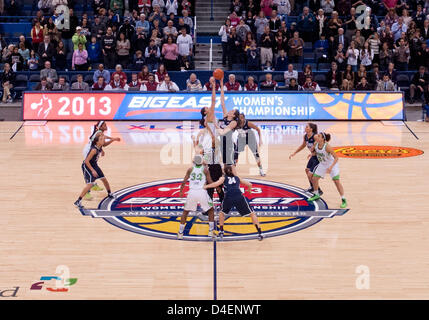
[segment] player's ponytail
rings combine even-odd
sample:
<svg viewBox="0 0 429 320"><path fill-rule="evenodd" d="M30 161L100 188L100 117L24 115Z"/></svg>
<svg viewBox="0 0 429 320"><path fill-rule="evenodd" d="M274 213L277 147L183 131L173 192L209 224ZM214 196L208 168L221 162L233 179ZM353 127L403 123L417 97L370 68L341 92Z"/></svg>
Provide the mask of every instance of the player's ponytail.
<svg viewBox="0 0 429 320"><path fill-rule="evenodd" d="M234 112L234 116L233 121L234 119L237 123L237 127L238 129L241 125L240 117L240 113L236 108Z"/></svg>
<svg viewBox="0 0 429 320"><path fill-rule="evenodd" d="M224 167L224 171L226 175L232 177L234 176L233 172L232 167L231 165L227 165Z"/></svg>
<svg viewBox="0 0 429 320"><path fill-rule="evenodd" d="M311 129L313 133L313 134L317 134L318 130L317 125L313 123L308 123L308 125Z"/></svg>
<svg viewBox="0 0 429 320"><path fill-rule="evenodd" d="M205 127L205 121L206 111L204 106L203 108L201 108L200 112L202 117L199 122L200 122L200 125L204 127Z"/></svg>
<svg viewBox="0 0 429 320"><path fill-rule="evenodd" d="M322 137L323 137L326 142L329 142L331 138L331 135L329 133L321 132Z"/></svg>

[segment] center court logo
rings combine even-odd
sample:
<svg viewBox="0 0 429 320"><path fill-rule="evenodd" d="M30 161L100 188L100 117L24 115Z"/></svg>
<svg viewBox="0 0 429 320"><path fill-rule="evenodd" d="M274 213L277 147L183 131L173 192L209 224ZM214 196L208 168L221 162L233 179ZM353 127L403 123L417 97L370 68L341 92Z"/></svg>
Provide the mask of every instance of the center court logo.
<svg viewBox="0 0 429 320"><path fill-rule="evenodd" d="M99 205L97 209L82 209L81 214L95 218L100 218L122 229L144 235L169 239L176 239L176 235L179 228L180 219L186 199L178 197L182 179L172 179L145 183L120 190L115 192L116 200L105 198ZM265 237L271 237L278 236L308 228L323 219L345 214L349 210L337 209L328 209L327 204L321 199L314 202L308 202L311 194L300 188L276 182L248 179L252 184L252 194L246 193L251 207L258 215ZM232 241L257 239L257 234L250 218L241 218L237 212L233 211L226 216L224 228L225 234L223 241ZM197 241L212 241L207 237L208 229L208 218L200 212L193 212L189 214L184 234L184 240ZM189 189L185 188L185 195Z"/></svg>

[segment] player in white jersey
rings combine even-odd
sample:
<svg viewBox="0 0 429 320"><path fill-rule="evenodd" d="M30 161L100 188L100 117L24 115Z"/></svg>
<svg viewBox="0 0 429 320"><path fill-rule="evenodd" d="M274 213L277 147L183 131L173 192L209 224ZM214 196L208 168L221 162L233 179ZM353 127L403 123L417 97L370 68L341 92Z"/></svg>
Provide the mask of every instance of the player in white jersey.
<svg viewBox="0 0 429 320"><path fill-rule="evenodd" d="M312 152L315 152L319 162L314 171L313 174L312 182L314 190L314 196L308 199L308 201L314 201L320 199L319 188L319 182L320 178L324 178L325 174L329 174L334 182L341 197L342 201L341 208L347 208L347 203L346 199L344 195L344 189L340 181L340 172L338 162L338 157L331 146L327 143L331 140L331 135L323 132L315 135L315 143L312 149Z"/></svg>
<svg viewBox="0 0 429 320"><path fill-rule="evenodd" d="M104 147L109 145L113 142L116 141L120 141L120 138L114 138L104 135L104 133L107 129L107 125L105 121L100 120L93 127L91 135L89 136L89 140L87 144L85 146L83 150L83 156L84 160L86 159L91 148L92 143L97 135L101 134L101 132L104 136L105 141L104 146ZM104 189L100 187L96 184L98 183L94 182L92 187L85 196L84 199L87 200L91 200L92 198L90 191L101 191ZM104 149L101 153L101 156L104 156Z"/></svg>
<svg viewBox="0 0 429 320"><path fill-rule="evenodd" d="M200 155L194 155L194 166L188 169L181 185L180 190L180 197L183 197L183 191L187 181L189 180L189 190L183 212L181 218L178 235L178 239L183 239L187 217L190 211L196 211L199 203L204 213L208 213L209 219L209 230L208 237L214 237L214 215L213 202L204 188L206 182L213 183L208 170L203 164L203 157Z"/></svg>

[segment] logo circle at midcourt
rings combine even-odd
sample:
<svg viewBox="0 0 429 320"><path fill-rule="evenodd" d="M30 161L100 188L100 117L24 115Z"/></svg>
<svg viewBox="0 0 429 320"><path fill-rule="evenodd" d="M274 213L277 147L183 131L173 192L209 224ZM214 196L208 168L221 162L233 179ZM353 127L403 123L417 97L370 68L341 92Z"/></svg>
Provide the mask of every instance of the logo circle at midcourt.
<svg viewBox="0 0 429 320"><path fill-rule="evenodd" d="M106 198L100 203L98 209L92 209L84 210L86 215L91 215L96 218L102 218L116 227L143 235L171 239L176 239L179 228L180 219L186 199L179 196L180 185L183 179L172 179L145 183L120 190L115 192L116 200ZM325 218L344 214L347 210L328 209L326 203L321 199L311 203L307 199L313 195L300 188L280 183L267 181L249 179L252 183L252 194L246 193L250 206L258 215L265 238L283 235L310 227ZM224 228L225 232L224 241L257 239L257 233L250 217L242 217L233 210L226 218ZM208 217L199 212L191 212L185 225L184 240L197 241L212 241L207 235L209 230ZM188 190L186 186L184 195L186 196Z"/></svg>
<svg viewBox="0 0 429 320"><path fill-rule="evenodd" d="M339 157L361 159L376 159L397 158L401 158L417 156L422 155L424 152L421 150L407 147L385 146L342 146L338 147L334 147L334 150Z"/></svg>

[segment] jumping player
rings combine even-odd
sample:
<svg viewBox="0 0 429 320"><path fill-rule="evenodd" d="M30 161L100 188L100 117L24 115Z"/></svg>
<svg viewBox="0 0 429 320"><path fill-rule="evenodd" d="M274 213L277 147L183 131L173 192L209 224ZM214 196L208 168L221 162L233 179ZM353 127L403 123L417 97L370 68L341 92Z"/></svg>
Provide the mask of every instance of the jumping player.
<svg viewBox="0 0 429 320"><path fill-rule="evenodd" d="M215 116L216 94L216 81L214 77L210 77L209 81L212 89L212 95L211 104L210 108L206 107L203 107L200 112L201 112L202 117L201 121L204 121L205 125L204 126L209 128L212 132L214 136L215 134L215 127L214 125L217 120ZM220 81L220 87L223 88L223 77Z"/></svg>
<svg viewBox="0 0 429 320"><path fill-rule="evenodd" d="M195 155L193 160L194 166L188 169L181 185L180 190L180 197L183 197L183 190L188 180L189 180L189 190L181 219L178 235L178 239L183 239L183 234L188 214L191 211L196 211L198 203L199 203L204 212L208 214L209 218L209 230L208 237L214 237L214 214L213 203L204 187L206 183L206 181L210 183L212 182L207 168L203 166L203 159L201 155Z"/></svg>
<svg viewBox="0 0 429 320"><path fill-rule="evenodd" d="M248 145L254 156L258 166L259 170L261 176L266 176L263 170L259 153L259 148L262 143L261 131L259 127L258 127L253 123L244 118L246 117L242 112L239 116L240 118L239 125L237 128L238 135L234 159L236 165L238 162L239 153L244 151L246 145ZM259 142L258 144L254 130L258 131Z"/></svg>
<svg viewBox="0 0 429 320"><path fill-rule="evenodd" d="M204 189L212 188L224 184L225 196L219 216L219 238L222 239L224 235L224 226L225 214L228 214L233 207L235 207L241 216L250 216L255 227L258 233L258 239L263 241L263 237L259 221L256 215L252 210L240 189L240 182L244 184L248 188L248 192L251 193L252 184L244 179L240 179L237 175L234 174L233 166L228 165L224 167L225 175L215 182L204 186Z"/></svg>
<svg viewBox="0 0 429 320"><path fill-rule="evenodd" d="M308 199L308 201L314 201L320 199L319 186L319 182L320 178L324 178L325 174L329 174L334 182L339 193L342 199L341 208L347 208L347 203L346 199L344 195L344 189L340 181L340 172L338 162L338 157L331 146L327 143L331 140L331 135L323 132L320 133L315 135L315 143L312 149L312 151L316 153L319 163L316 167L313 174L312 183L314 190L314 196Z"/></svg>
<svg viewBox="0 0 429 320"><path fill-rule="evenodd" d="M315 136L318 131L317 125L313 123L308 123L305 128L305 134L303 138L303 143L299 146L297 150L289 156L289 160L306 147L311 151L313 148L315 140ZM314 151L313 151L309 160L308 161L305 171L310 184L310 188L305 191L309 192L313 192L314 190L312 182L313 175L315 167L319 164L317 157ZM323 191L319 188L319 194L322 195Z"/></svg>
<svg viewBox="0 0 429 320"><path fill-rule="evenodd" d="M106 144L104 135L101 133L96 135L93 139L90 150L86 158L82 164L82 169L86 185L81 193L79 197L75 202L74 205L79 208L83 208L81 201L85 194L90 190L94 183L96 179L101 179L108 193L108 197L113 199L114 197L111 192L109 184L102 171L98 165L98 160L102 152L102 148Z"/></svg>

